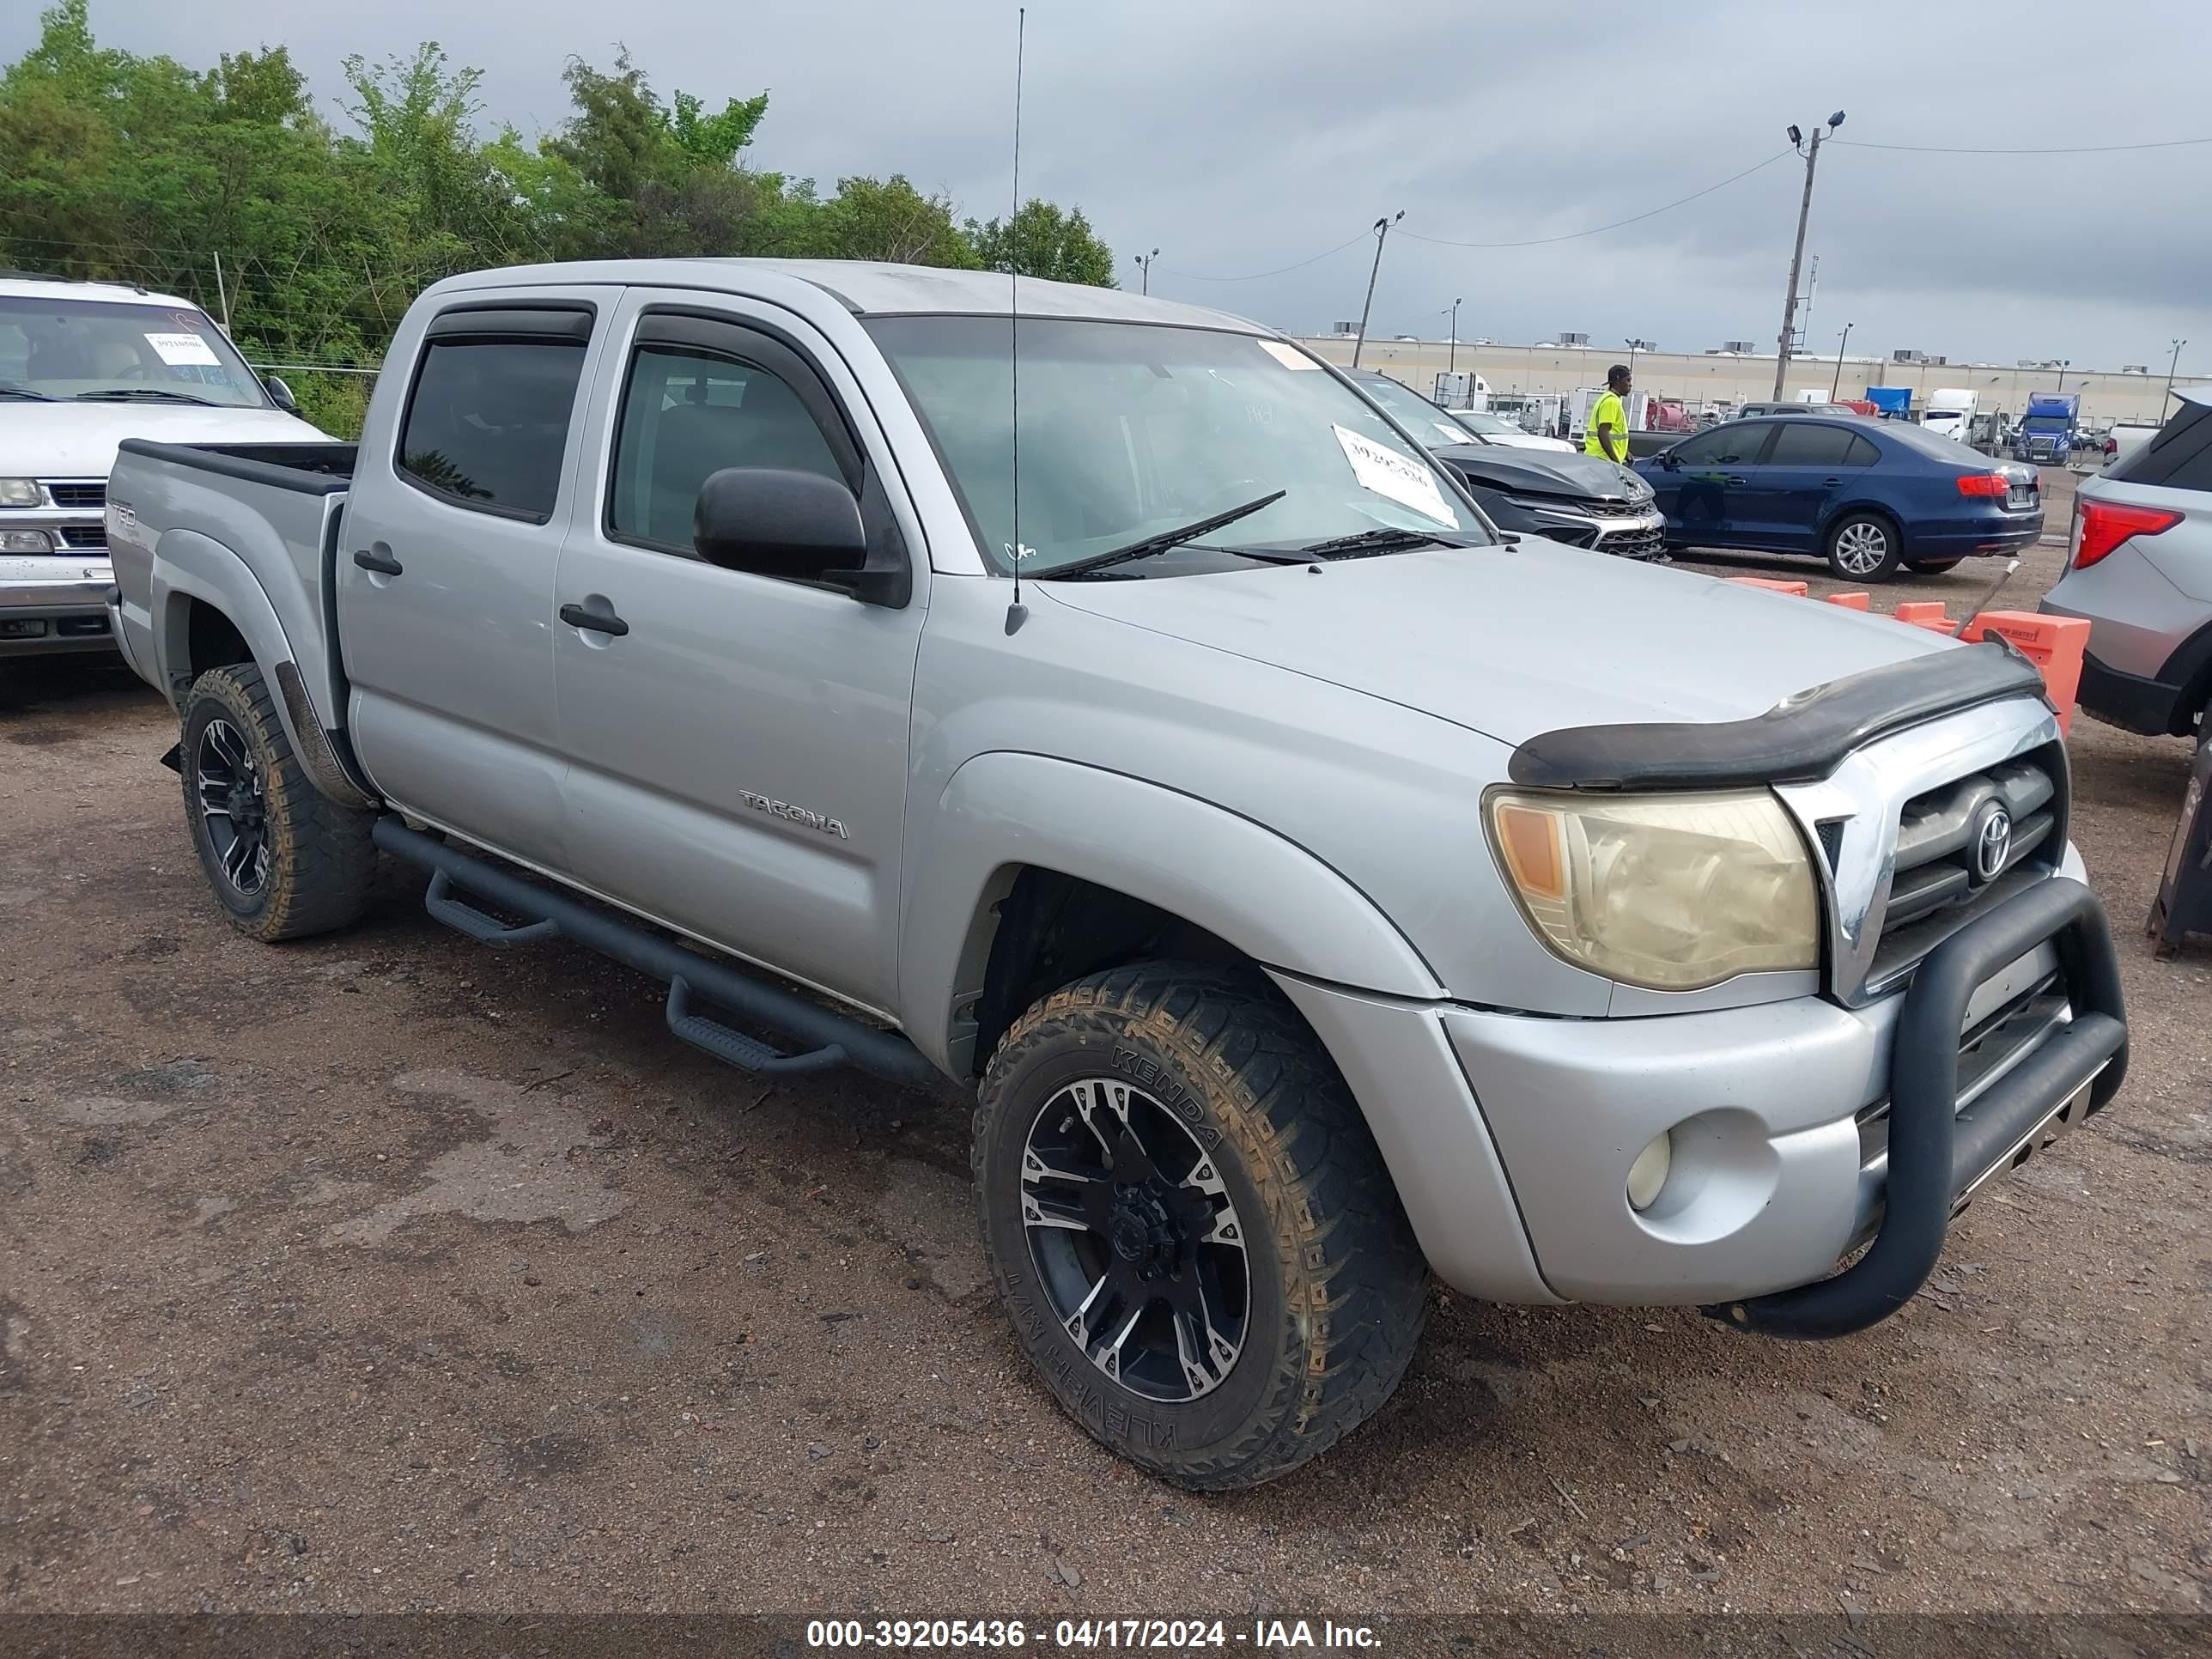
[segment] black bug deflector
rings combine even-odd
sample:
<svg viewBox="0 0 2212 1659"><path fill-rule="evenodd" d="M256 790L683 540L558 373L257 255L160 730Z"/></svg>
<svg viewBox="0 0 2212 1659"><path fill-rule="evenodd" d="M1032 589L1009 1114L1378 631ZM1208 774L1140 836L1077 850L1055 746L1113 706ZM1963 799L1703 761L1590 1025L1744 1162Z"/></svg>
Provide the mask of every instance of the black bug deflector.
<svg viewBox="0 0 2212 1659"><path fill-rule="evenodd" d="M1996 640L1909 659L1816 686L1752 719L1718 723L1662 722L1571 727L1539 734L1522 744L1510 758L1509 776L1519 786L1563 789L1714 788L1812 781L1826 776L1853 750L1877 738L1960 710L2013 696L2045 695L2036 667L2008 642Z"/></svg>
<svg viewBox="0 0 2212 1659"><path fill-rule="evenodd" d="M1705 1309L1708 1316L1761 1334L1805 1339L1840 1336L1869 1328L1906 1304L1935 1267L1959 1200L2037 1142L2051 1122L2087 1087L2087 1115L2100 1111L2120 1087L2127 1066L2127 1032L2116 957L2102 905L2086 885L2056 876L2002 902L1940 945L1918 966L1895 1029L1890 1066L1891 1122L1884 1217L1866 1253L1840 1273L1808 1285ZM1959 1045L1970 999L1984 981L2048 939L2057 953L2074 1018L1962 1113L1957 1109Z"/></svg>

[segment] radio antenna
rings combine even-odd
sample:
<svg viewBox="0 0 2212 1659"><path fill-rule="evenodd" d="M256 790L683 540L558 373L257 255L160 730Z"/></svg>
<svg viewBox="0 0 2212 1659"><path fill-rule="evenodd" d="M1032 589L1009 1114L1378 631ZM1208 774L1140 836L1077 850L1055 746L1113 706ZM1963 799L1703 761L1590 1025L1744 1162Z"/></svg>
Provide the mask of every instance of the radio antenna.
<svg viewBox="0 0 2212 1659"><path fill-rule="evenodd" d="M1018 218L1021 207L1019 167L1023 70L1025 44L1025 7L1018 8L1018 44L1012 150L1012 210L1007 240L1009 252L1010 389L1013 597L1005 620L1005 632L1011 637L1022 625L1029 615L1021 600L1021 562L1024 550L1021 537L1019 512L1018 422Z"/></svg>

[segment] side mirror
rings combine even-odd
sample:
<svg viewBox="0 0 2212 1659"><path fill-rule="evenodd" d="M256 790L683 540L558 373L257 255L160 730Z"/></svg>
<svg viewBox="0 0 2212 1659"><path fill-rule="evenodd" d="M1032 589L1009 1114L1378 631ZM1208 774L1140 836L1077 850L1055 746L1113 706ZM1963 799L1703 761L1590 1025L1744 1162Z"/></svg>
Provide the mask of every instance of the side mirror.
<svg viewBox="0 0 2212 1659"><path fill-rule="evenodd" d="M901 607L911 594L911 576L902 551L895 545L874 558L859 501L842 482L811 471L773 468L726 468L711 474L702 484L695 508L694 546L702 558L718 568L839 587L863 602Z"/></svg>
<svg viewBox="0 0 2212 1659"><path fill-rule="evenodd" d="M1671 471L1678 470L1681 465L1680 459L1671 448L1661 453L1657 459L1661 466L1665 470Z"/></svg>
<svg viewBox="0 0 2212 1659"><path fill-rule="evenodd" d="M280 377L272 374L264 378L263 383L273 404L281 410L289 414L297 416L300 411L296 398L287 383Z"/></svg>

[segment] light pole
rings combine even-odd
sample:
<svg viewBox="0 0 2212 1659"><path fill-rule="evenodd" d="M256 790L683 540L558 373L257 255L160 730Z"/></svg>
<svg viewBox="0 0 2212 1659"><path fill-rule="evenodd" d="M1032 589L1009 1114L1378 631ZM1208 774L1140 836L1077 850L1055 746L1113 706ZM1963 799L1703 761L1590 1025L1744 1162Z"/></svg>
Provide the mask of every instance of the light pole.
<svg viewBox="0 0 2212 1659"><path fill-rule="evenodd" d="M2070 360L2060 360L2057 389L2057 393L2063 394L2064 375L2070 364Z"/></svg>
<svg viewBox="0 0 2212 1659"><path fill-rule="evenodd" d="M1849 335L1854 324L1847 322L1844 328L1839 343L1834 374L1832 380L1831 402L1836 401L1839 389L1841 368Z"/></svg>
<svg viewBox="0 0 2212 1659"><path fill-rule="evenodd" d="M1140 269L1140 295L1149 295L1149 274L1152 265L1159 255L1159 249L1156 247L1148 253L1133 256L1134 263L1138 264Z"/></svg>
<svg viewBox="0 0 2212 1659"><path fill-rule="evenodd" d="M1783 397L1788 364L1790 360L1799 278L1819 149L1823 140L1843 124L1845 112L1838 110L1830 116L1826 134L1817 125L1813 130L1808 149L1798 127L1794 125L1786 129L1793 147L1806 157L1805 179L1789 277L1782 327L1778 343L1778 360L1772 396L1778 403Z"/></svg>
<svg viewBox="0 0 2212 1659"><path fill-rule="evenodd" d="M2161 419L2164 414L2165 406L2172 393L2172 386L2177 372L2179 350L2189 343L2186 338L2176 338L2172 341L2172 352L2168 374L2160 407Z"/></svg>
<svg viewBox="0 0 2212 1659"><path fill-rule="evenodd" d="M1406 216L1401 209L1395 216L1378 218L1373 228L1377 241L1370 281L1351 365L1354 370L1358 368L1382 250L1389 229Z"/></svg>
<svg viewBox="0 0 2212 1659"><path fill-rule="evenodd" d="M1641 350L1656 350L1656 343L1640 338L1626 338L1623 343L1630 353L1629 368L1632 376L1637 354Z"/></svg>
<svg viewBox="0 0 2212 1659"><path fill-rule="evenodd" d="M1455 298L1449 308L1449 314L1450 318L1449 348L1448 365L1448 373L1455 372L1456 327L1456 313L1462 302L1462 299Z"/></svg>

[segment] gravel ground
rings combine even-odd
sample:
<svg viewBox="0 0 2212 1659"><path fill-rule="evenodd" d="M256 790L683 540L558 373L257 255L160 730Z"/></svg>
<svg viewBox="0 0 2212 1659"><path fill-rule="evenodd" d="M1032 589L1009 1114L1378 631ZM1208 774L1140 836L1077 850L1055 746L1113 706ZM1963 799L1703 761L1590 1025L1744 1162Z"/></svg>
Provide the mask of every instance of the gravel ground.
<svg viewBox="0 0 2212 1659"><path fill-rule="evenodd" d="M569 947L493 956L429 922L399 870L367 922L340 937L272 949L236 937L204 891L162 752L175 738L167 711L118 670L45 668L0 677L0 1610L501 1609L1246 1614L1256 1609L1705 1611L1911 1612L2212 1610L2212 1221L2207 1215L2209 953L2155 963L2138 933L2185 781L2187 747L2081 726L2076 836L2120 930L2136 1058L2116 1108L1973 1206L1926 1294L1880 1329L1827 1346L1763 1344L1685 1312L1499 1309L1443 1295L1404 1388L1376 1420L1300 1478L1226 1499L1178 1494L1113 1461L1055 1413L1018 1358L975 1246L960 1106L843 1076L763 1086L670 1041L654 985ZM1879 592L1967 602L1988 574L1966 570ZM2005 598L2031 607L2060 558L2039 548ZM1809 562L1743 560L1702 568L1802 576Z"/></svg>

